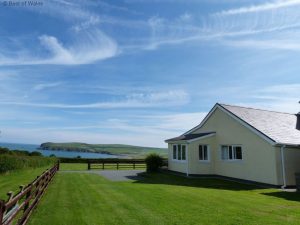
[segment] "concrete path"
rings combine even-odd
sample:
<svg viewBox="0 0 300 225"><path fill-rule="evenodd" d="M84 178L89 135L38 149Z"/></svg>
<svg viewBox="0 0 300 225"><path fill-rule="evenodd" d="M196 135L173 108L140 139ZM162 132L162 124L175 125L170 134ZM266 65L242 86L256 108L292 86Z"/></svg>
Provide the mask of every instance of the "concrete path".
<svg viewBox="0 0 300 225"><path fill-rule="evenodd" d="M140 180L144 178L140 176L137 175L140 173L142 173L146 171L144 170L89 170L87 171L61 171L59 172L68 173L75 173L73 172L80 173L91 173L99 175L104 177L112 181L121 181Z"/></svg>

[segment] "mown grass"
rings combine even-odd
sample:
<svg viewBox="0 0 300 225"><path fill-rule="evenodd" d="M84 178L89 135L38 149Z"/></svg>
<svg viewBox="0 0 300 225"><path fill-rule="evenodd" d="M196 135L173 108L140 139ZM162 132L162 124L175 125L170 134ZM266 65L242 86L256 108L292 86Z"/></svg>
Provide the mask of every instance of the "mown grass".
<svg viewBox="0 0 300 225"><path fill-rule="evenodd" d="M37 209L33 214L29 222L30 225L117 225L203 225L212 225L216 224L231 225L267 225L300 224L300 195L296 193L288 193L273 189L261 189L255 186L245 185L227 181L214 179L190 179L164 174L156 174L148 175L139 181L125 182L111 182L96 174L76 173L58 173L54 179Z"/></svg>
<svg viewBox="0 0 300 225"><path fill-rule="evenodd" d="M87 170L88 166L87 163L60 163L60 170L63 171L74 171Z"/></svg>
<svg viewBox="0 0 300 225"><path fill-rule="evenodd" d="M26 185L30 183L31 182L44 171L48 168L50 168L50 165L49 167L43 166L45 167L35 168L31 168L20 170L11 171L3 174L0 174L0 199L5 200L7 199L7 192L12 191L15 193L19 191L19 186L22 185Z"/></svg>

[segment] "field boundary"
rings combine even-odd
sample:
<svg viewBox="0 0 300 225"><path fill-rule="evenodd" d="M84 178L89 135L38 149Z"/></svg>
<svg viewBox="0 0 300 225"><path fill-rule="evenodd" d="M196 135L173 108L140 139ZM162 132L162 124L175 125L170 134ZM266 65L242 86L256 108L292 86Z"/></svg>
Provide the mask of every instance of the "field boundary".
<svg viewBox="0 0 300 225"><path fill-rule="evenodd" d="M90 160L87 162L88 166L88 170L95 169L100 169L104 170L105 169L105 165L115 166L117 169L117 170L122 169L131 169L129 168L136 169L146 168L146 163L144 159L101 159L99 160Z"/></svg>
<svg viewBox="0 0 300 225"><path fill-rule="evenodd" d="M37 205L49 184L52 179L56 173L59 169L59 163L56 163L53 167L45 171L33 181L29 184L27 186L21 185L18 193L14 195L13 192L8 192L8 201L0 200L0 225L9 225L13 223L17 225L25 225L27 222L33 210Z"/></svg>

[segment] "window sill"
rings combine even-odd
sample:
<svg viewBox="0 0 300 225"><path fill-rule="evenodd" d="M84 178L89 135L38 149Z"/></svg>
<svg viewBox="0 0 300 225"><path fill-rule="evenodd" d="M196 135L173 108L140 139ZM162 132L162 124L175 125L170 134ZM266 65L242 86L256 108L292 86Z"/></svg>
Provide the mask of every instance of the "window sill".
<svg viewBox="0 0 300 225"><path fill-rule="evenodd" d="M206 163L204 164L210 163L210 160L199 160L200 163Z"/></svg>
<svg viewBox="0 0 300 225"><path fill-rule="evenodd" d="M242 160L237 159L235 160L221 160L222 162L235 163L241 163L244 161Z"/></svg>
<svg viewBox="0 0 300 225"><path fill-rule="evenodd" d="M177 160L173 159L172 162L181 163L186 163L186 160Z"/></svg>

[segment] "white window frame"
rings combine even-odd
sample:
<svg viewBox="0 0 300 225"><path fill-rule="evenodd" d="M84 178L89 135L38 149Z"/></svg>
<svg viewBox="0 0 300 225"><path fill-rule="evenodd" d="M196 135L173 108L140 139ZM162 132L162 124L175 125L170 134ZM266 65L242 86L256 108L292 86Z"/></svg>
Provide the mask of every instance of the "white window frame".
<svg viewBox="0 0 300 225"><path fill-rule="evenodd" d="M199 161L202 162L210 162L210 146L206 144L199 144L198 147L198 153ZM199 155L200 157L200 149L199 148L201 145L203 150L204 150L203 146L204 146L208 147L206 148L207 150L207 159L200 159ZM203 151L202 154L204 153Z"/></svg>
<svg viewBox="0 0 300 225"><path fill-rule="evenodd" d="M220 146L221 155L220 153L221 159L223 161L235 162L239 162L243 161L244 155L244 151L242 145L232 145L224 144ZM237 159L236 156L236 151L234 150L236 147L240 147L241 149L241 154L242 158L241 159ZM229 147L226 149L228 149L227 154L227 159L223 159L223 148L221 147L225 146ZM229 158L229 153L230 155L229 150L231 146L232 152L232 159Z"/></svg>
<svg viewBox="0 0 300 225"><path fill-rule="evenodd" d="M173 144L172 147L172 161L181 162L186 162L187 160L187 144ZM183 155L182 146L185 146L185 156L184 158L186 159L182 159L183 157ZM180 159L178 159L179 145L181 146L180 149L181 156ZM176 149L176 159L174 159L174 146L177 146L175 147Z"/></svg>

